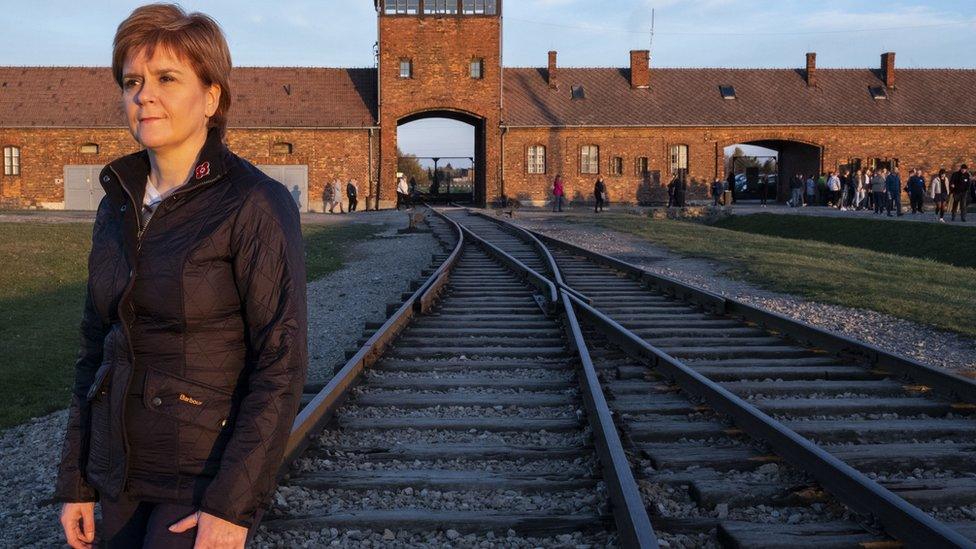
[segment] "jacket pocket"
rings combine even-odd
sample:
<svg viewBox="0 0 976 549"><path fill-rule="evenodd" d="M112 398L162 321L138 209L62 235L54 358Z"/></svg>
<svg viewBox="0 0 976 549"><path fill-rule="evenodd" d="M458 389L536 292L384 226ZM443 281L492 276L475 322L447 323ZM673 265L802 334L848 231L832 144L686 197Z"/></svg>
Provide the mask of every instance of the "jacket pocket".
<svg viewBox="0 0 976 549"><path fill-rule="evenodd" d="M217 432L226 426L232 404L232 393L221 389L185 379L150 368L147 372L143 397L145 407L150 410L205 429Z"/></svg>

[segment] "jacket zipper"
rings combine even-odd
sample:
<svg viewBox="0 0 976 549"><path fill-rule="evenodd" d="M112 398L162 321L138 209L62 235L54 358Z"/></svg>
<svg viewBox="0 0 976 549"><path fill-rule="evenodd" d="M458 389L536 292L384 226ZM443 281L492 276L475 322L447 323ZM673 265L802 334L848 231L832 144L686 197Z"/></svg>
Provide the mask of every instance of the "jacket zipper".
<svg viewBox="0 0 976 549"><path fill-rule="evenodd" d="M134 197L122 182L122 178L113 166L109 166L135 210L137 224L139 228L137 232L137 245L130 276L129 281L119 301L119 310L117 310L120 320L123 319L121 308L134 287L135 276L139 260L143 238L156 213L165 203L174 197L186 191L202 187L213 183L222 178L225 174L220 174L212 179L205 181L190 188L179 189L160 202L153 214L143 227L142 212ZM125 421L125 400L123 406L121 417L122 427L121 431L125 453L123 468L123 481L122 492L129 485L128 474L131 454ZM135 364L134 349L131 339L131 334L127 324L124 320L121 322L131 360L132 366L126 380L123 395L127 400Z"/></svg>

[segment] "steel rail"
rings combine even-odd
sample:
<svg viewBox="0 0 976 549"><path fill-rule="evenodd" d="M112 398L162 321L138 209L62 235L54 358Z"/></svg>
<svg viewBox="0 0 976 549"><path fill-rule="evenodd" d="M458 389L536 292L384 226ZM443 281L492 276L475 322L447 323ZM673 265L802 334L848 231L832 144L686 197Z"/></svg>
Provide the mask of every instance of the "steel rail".
<svg viewBox="0 0 976 549"><path fill-rule="evenodd" d="M442 264L382 325L298 414L293 424L287 443L282 464L278 472L279 478L286 474L308 446L315 435L325 426L365 369L374 364L400 332L419 314L429 309L430 305L444 286L451 271L459 259L464 242L463 232L457 223L445 217L446 221L457 231L458 241L449 257Z"/></svg>
<svg viewBox="0 0 976 549"><path fill-rule="evenodd" d="M500 248L475 234L469 229L463 225L459 225L464 232L476 243L480 245L488 253L510 268L514 272L521 275L547 295L546 298L552 307L559 301L559 296L556 285L550 280L536 271L532 269Z"/></svg>
<svg viewBox="0 0 976 549"><path fill-rule="evenodd" d="M602 387L579 324L571 300L584 301L562 289L562 299L566 321L565 327L571 345L579 355L581 365L580 382L588 419L593 431L594 443L602 467L610 498L615 510L614 517L622 547L655 549L659 547L655 534L614 422L613 416L603 392Z"/></svg>
<svg viewBox="0 0 976 549"><path fill-rule="evenodd" d="M739 427L751 437L764 441L777 453L812 476L829 492L846 505L863 514L876 517L888 533L901 541L919 547L976 547L969 539L919 509L739 397L638 336L592 306L568 294L574 307L612 341L631 354L646 360L677 382L685 391L702 399L715 410L730 416Z"/></svg>
<svg viewBox="0 0 976 549"><path fill-rule="evenodd" d="M790 337L799 343L823 348L845 357L863 360L880 373L893 374L909 379L943 396L968 403L976 403L976 381L959 375L924 364L910 358L896 355L873 345L797 320L692 286L668 276L652 273L634 265L525 228L544 243L588 258L595 262L611 267L631 275L664 294L693 303L710 312L735 316ZM510 224L502 219L497 223Z"/></svg>

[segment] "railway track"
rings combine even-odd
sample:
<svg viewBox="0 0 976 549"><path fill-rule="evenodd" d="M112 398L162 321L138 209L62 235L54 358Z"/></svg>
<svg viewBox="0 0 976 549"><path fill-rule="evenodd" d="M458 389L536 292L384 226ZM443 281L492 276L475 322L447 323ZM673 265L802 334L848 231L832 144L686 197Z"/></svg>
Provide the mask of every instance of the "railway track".
<svg viewBox="0 0 976 549"><path fill-rule="evenodd" d="M656 276L627 264L482 216L454 210L453 219L575 293L566 297L585 324L585 339L627 447L657 534L678 544L753 547L808 546L812 547L885 546L939 547L972 546L976 536L976 424L972 417L976 388L973 382L896 357L827 332Z"/></svg>
<svg viewBox="0 0 976 549"><path fill-rule="evenodd" d="M327 385L307 387L306 405L295 422L273 507L264 518L257 540L258 546L413 546L417 545L512 546L656 546L655 538L592 365L588 363L577 323L566 318L568 300L559 300L559 289L532 268L545 266L528 255L502 253L447 220L434 217L430 224L447 251L436 257L430 275L353 354Z"/></svg>

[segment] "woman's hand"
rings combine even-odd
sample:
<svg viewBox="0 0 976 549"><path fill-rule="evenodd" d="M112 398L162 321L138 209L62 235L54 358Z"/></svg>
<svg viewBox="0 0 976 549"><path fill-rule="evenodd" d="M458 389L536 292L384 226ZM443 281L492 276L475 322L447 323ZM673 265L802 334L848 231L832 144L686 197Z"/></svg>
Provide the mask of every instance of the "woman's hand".
<svg viewBox="0 0 976 549"><path fill-rule="evenodd" d="M245 545L248 529L206 513L198 511L186 517L169 527L170 532L183 533L195 527L197 528L194 549L242 549Z"/></svg>
<svg viewBox="0 0 976 549"><path fill-rule="evenodd" d="M95 537L94 502L83 502L81 503L67 503L63 505L60 519L68 545L74 549L92 549Z"/></svg>

